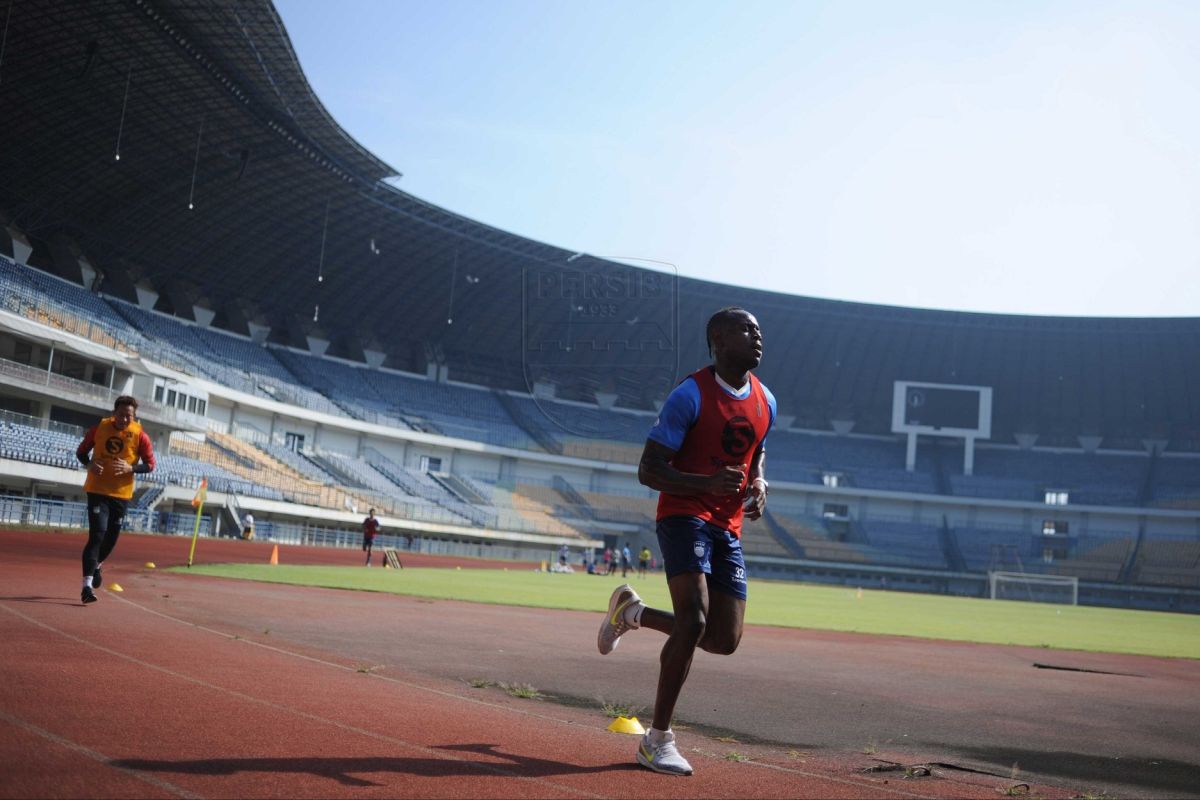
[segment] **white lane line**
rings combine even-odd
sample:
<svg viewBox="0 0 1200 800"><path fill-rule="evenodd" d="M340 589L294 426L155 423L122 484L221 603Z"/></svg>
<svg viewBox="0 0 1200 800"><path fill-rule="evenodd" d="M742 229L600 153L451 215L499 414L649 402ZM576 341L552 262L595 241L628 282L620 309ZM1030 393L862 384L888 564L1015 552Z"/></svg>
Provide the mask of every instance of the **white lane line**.
<svg viewBox="0 0 1200 800"><path fill-rule="evenodd" d="M31 723L0 710L0 721L6 722L100 763L104 765L173 795L190 800L202 800L203 796L192 793L165 780L117 764L107 756Z"/></svg>
<svg viewBox="0 0 1200 800"><path fill-rule="evenodd" d="M357 672L357 668L344 665L245 638L196 623L148 607L124 597L118 597L120 601L148 613L176 623L243 644L257 647L286 656L311 662L346 672ZM593 728L570 720L494 703L482 699L465 696L389 676L372 672L367 675L372 679L381 680L430 694L558 724L580 728L594 734ZM869 787L874 790L902 797L930 800L933 796L918 794L880 785L869 781L856 781L821 773L817 773L787 766L757 762L751 759L741 764L860 788Z"/></svg>
<svg viewBox="0 0 1200 800"><path fill-rule="evenodd" d="M460 763L486 772L546 786L565 793L602 800L607 797L550 780L523 775L510 768L457 757L442 751L324 717L211 683L138 658L85 639L33 618L4 604L0 604L0 609L20 618L33 625L72 641L156 672L255 704L298 717L401 747L433 758ZM323 663L319 659L307 659ZM135 602L130 604L141 609Z"/></svg>

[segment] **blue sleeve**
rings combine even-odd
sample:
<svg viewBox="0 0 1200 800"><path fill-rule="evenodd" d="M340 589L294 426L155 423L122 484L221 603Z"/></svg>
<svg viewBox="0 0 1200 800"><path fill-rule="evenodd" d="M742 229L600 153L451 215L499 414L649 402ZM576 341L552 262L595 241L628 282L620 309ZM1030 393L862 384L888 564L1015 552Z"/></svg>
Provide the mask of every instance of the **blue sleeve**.
<svg viewBox="0 0 1200 800"><path fill-rule="evenodd" d="M770 417L770 421L767 435L764 435L762 442L760 444L759 449L764 449L766 441L770 431L773 427L775 423L777 411L777 404L776 399L771 391L765 385L759 384L768 402Z"/></svg>
<svg viewBox="0 0 1200 800"><path fill-rule="evenodd" d="M648 438L674 451L678 451L682 446L685 436L698 419L700 410L700 394L698 386L693 378L689 377L683 381L673 390L664 404L654 425L648 434Z"/></svg>

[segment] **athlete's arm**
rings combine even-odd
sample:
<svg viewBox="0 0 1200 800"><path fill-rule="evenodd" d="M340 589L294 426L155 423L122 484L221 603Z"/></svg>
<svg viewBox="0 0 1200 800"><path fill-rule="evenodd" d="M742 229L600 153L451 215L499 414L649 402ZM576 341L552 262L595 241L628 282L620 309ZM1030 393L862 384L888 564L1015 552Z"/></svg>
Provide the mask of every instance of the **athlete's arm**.
<svg viewBox="0 0 1200 800"><path fill-rule="evenodd" d="M744 509L746 517L751 520L756 520L761 517L765 509L768 490L768 485L765 475L765 443L767 436L765 433L751 461ZM777 411L777 404L774 396L767 387L759 385L767 399L770 415L767 433L774 427Z"/></svg>
<svg viewBox="0 0 1200 800"><path fill-rule="evenodd" d="M151 440L149 436L143 431L140 436L139 445L139 454L140 461L133 466L131 471L136 474L144 474L152 472L156 465L155 457Z"/></svg>
<svg viewBox="0 0 1200 800"><path fill-rule="evenodd" d="M745 475L740 468L732 466L724 467L712 475L685 473L675 468L670 462L677 451L648 438L639 465L638 477L641 483L649 488L670 494L685 496L705 494L724 495L734 494L740 491Z"/></svg>
<svg viewBox="0 0 1200 800"><path fill-rule="evenodd" d="M765 509L768 485L765 476L765 449L760 445L753 458L750 465L745 512L746 517L751 520L759 519Z"/></svg>
<svg viewBox="0 0 1200 800"><path fill-rule="evenodd" d="M94 447L94 439L97 426L93 426L86 433L83 439L77 448L76 457L83 466L89 466L91 461L90 452Z"/></svg>

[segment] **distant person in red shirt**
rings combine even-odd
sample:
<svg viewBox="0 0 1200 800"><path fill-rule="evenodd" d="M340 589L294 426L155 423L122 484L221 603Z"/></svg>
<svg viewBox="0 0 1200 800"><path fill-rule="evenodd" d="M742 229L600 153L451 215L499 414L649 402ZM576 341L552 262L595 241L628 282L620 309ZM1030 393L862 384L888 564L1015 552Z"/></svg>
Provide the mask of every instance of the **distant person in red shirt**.
<svg viewBox="0 0 1200 800"><path fill-rule="evenodd" d="M373 542L379 530L379 522L375 516L375 509L372 508L362 524L363 532L363 551L366 552L366 566L370 567L372 554Z"/></svg>
<svg viewBox="0 0 1200 800"><path fill-rule="evenodd" d="M134 397L123 395L115 400L113 414L101 420L86 433L76 452L77 459L88 469L84 487L87 494L89 531L88 539L82 554L83 579L81 602L89 604L97 600L94 590L103 584L101 565L115 547L129 502L134 492L135 474L147 474L155 468L155 458L151 441L136 418L138 403Z"/></svg>
<svg viewBox="0 0 1200 800"><path fill-rule="evenodd" d="M707 323L706 338L714 363L685 378L669 396L648 436L639 466L639 481L660 493L657 515L657 532L674 612L647 607L627 583L615 589L597 639L601 654L612 652L624 632L644 626L669 635L660 657L660 673L652 727L642 738L636 757L639 764L660 773L692 775L692 767L678 751L670 723L696 648L724 656L735 652L742 635L746 596L746 573L740 541L742 518L759 519L765 508L767 489L764 442L776 415L776 400L752 373L762 358L762 338L757 319L745 309L730 307L716 312Z"/></svg>

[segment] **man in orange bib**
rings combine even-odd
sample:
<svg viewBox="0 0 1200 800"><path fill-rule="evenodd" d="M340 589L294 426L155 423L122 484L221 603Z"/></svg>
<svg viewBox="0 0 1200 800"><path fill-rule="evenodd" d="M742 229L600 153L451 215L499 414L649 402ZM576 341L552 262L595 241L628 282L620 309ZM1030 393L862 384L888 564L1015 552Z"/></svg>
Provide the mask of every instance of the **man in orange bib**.
<svg viewBox="0 0 1200 800"><path fill-rule="evenodd" d="M136 418L137 399L124 395L115 399L113 415L101 420L87 432L76 453L78 460L88 469L84 486L88 502L89 536L82 554L83 578L81 601L88 604L96 601L95 589L102 585L101 565L115 547L120 531L121 523L133 494L135 474L147 474L155 468L155 460L151 441Z"/></svg>

